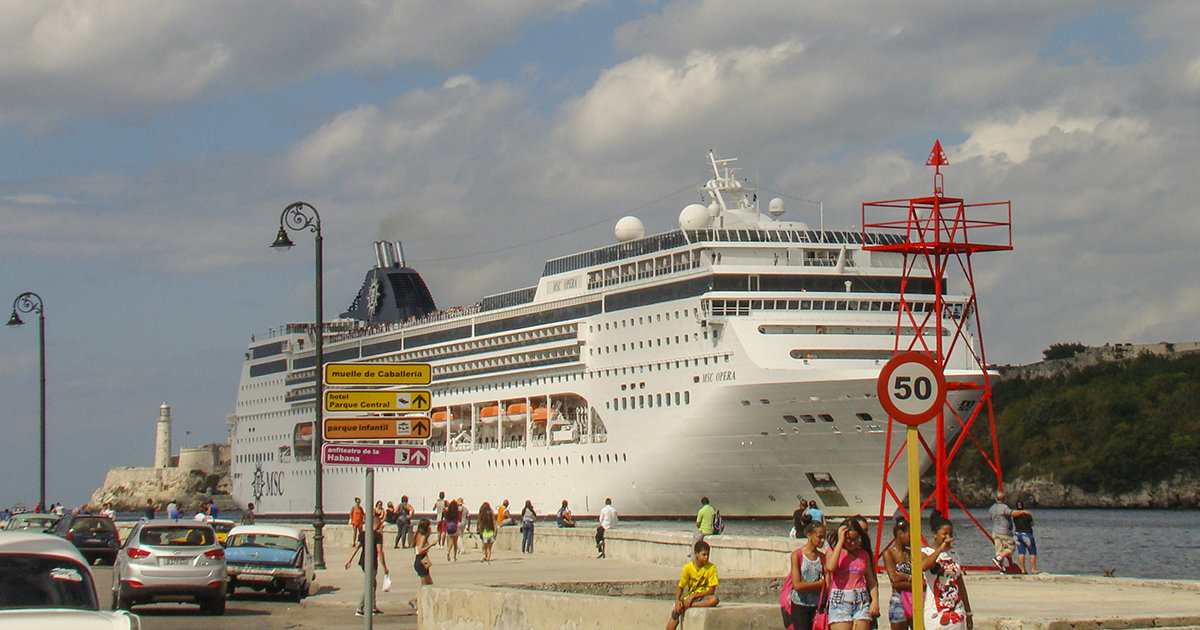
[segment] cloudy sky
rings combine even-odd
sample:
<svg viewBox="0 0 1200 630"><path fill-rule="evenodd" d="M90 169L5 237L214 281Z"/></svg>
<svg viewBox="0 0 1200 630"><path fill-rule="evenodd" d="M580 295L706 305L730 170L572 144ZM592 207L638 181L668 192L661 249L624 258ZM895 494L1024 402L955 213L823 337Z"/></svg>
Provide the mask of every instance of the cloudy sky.
<svg viewBox="0 0 1200 630"><path fill-rule="evenodd" d="M154 422L164 400L173 407L177 446L223 440L249 335L312 316L312 238L285 254L269 250L284 205L304 199L321 210L325 240L327 315L344 311L373 259L372 240L399 239L443 307L472 302L484 295L533 284L546 258L611 243L614 220L635 213L653 234L673 228L679 209L696 199L707 149L736 158L767 195L788 198L789 218L816 223L822 201L828 228L858 224L861 202L929 194L932 179L924 163L935 138L947 148L946 193L973 201L1013 201L1013 251L975 259L989 362L1032 363L1050 343L1195 341L1200 310L1196 160L1200 145L1200 4L1190 1L965 2L504 0L394 0L255 2L0 0L0 300L32 289L46 302L50 501L81 503L114 465L151 465ZM24 327L0 332L0 505L37 501L37 317Z"/></svg>

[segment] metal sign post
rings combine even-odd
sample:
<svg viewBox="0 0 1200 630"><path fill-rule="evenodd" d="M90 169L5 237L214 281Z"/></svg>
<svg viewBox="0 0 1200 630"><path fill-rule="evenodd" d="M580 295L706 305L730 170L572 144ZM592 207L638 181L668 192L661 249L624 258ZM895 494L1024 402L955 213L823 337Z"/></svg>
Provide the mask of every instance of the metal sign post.
<svg viewBox="0 0 1200 630"><path fill-rule="evenodd" d="M374 507L374 468L367 466L365 474L365 488L364 493L366 504L366 517L364 521L364 545L363 549L364 587L363 603L364 629L373 630L373 612L376 608L374 588L375 578L375 564Z"/></svg>
<svg viewBox="0 0 1200 630"><path fill-rule="evenodd" d="M877 392L882 405L892 418L907 425L908 484L912 598L913 602L913 630L924 630L923 589L924 583L921 529L920 464L920 444L919 425L941 414L945 403L947 386L941 366L927 354L916 352L906 352L894 356L881 370L877 383Z"/></svg>

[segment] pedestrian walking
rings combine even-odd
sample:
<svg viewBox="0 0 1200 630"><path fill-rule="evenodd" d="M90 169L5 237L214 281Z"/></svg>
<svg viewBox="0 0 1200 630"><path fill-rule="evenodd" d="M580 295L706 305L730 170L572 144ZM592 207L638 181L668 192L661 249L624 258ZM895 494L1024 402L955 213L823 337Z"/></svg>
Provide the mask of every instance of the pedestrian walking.
<svg viewBox="0 0 1200 630"><path fill-rule="evenodd" d="M867 630L879 615L878 586L872 563L869 536L856 519L848 518L840 525L837 532L838 537L835 546L826 554L825 569L830 576L828 615L829 630Z"/></svg>
<svg viewBox="0 0 1200 630"><path fill-rule="evenodd" d="M382 519L373 519L375 557L373 564L373 582L371 586L372 600L376 604L370 614L383 614L377 605L378 600L375 596L379 579L378 567L382 564L384 576L388 576L388 570L382 542ZM360 568L365 572L365 530L360 528L351 555L344 567L348 570L357 555ZM363 616L366 604L367 594L364 588L363 595L355 616Z"/></svg>
<svg viewBox="0 0 1200 630"><path fill-rule="evenodd" d="M533 549L534 522L537 516L531 501L527 499L522 510L521 517L522 549L522 553L526 553L533 554Z"/></svg>
<svg viewBox="0 0 1200 630"><path fill-rule="evenodd" d="M249 502L246 508L242 513L240 521L240 524L245 525L251 525L255 524L254 502Z"/></svg>
<svg viewBox="0 0 1200 630"><path fill-rule="evenodd" d="M780 600L781 608L785 630L811 630L825 582L824 575L825 558L820 550L825 536L825 525L809 521L807 527L800 534L805 542L791 554L789 560L789 571L785 578Z"/></svg>
<svg viewBox="0 0 1200 630"><path fill-rule="evenodd" d="M1018 501L1012 517L1016 542L1016 551L1022 571L1026 573L1038 573L1037 562L1037 547L1033 532L1033 518L1031 512L1026 509L1022 501ZM1026 558L1030 560L1031 566L1026 566Z"/></svg>
<svg viewBox="0 0 1200 630"><path fill-rule="evenodd" d="M616 510L612 505L612 498L606 498L604 507L600 510L599 517L599 524L596 533L595 538L598 554L598 558L606 558L605 548L606 532L618 523L618 514Z"/></svg>
<svg viewBox="0 0 1200 630"><path fill-rule="evenodd" d="M988 512L991 523L991 533L994 544L994 553L993 562L1001 571L1008 573L1013 571L1012 557L1016 549L1012 517L1013 513L1010 507L1005 503L1005 495L1002 491L998 491L995 496L995 501Z"/></svg>
<svg viewBox="0 0 1200 630"><path fill-rule="evenodd" d="M361 503L361 497L355 497L353 506L351 509L349 517L349 524L353 529L356 536L362 534L365 517L365 512Z"/></svg>
<svg viewBox="0 0 1200 630"><path fill-rule="evenodd" d="M456 563L459 550L459 539L460 533L459 529L461 513L460 506L457 501L448 501L444 512L445 528L445 532L447 543L447 562L455 561Z"/></svg>
<svg viewBox="0 0 1200 630"><path fill-rule="evenodd" d="M930 526L934 533L933 547L923 547L923 569L926 574L926 583L929 587L926 591L924 610L925 616L925 629L930 630L973 630L973 618L969 599L963 576L964 572L952 549L953 537L953 525L939 513L930 518Z"/></svg>
<svg viewBox="0 0 1200 630"><path fill-rule="evenodd" d="M480 507L477 522L477 530L482 546L482 562L490 562L497 529L495 514L488 502L484 502Z"/></svg>
<svg viewBox="0 0 1200 630"><path fill-rule="evenodd" d="M439 492L438 498L434 505L434 518L436 523L437 539L437 545L440 547L444 545L446 536L445 532L446 528L445 513L447 505L445 498L445 491Z"/></svg>
<svg viewBox="0 0 1200 630"><path fill-rule="evenodd" d="M431 568L432 564L428 554L429 550L435 546L436 542L431 535L431 524L429 519L419 519L414 535L414 543L415 555L413 568L420 581L421 585L432 585ZM414 596L409 602L410 607L416 612L418 599Z"/></svg>
<svg viewBox="0 0 1200 630"><path fill-rule="evenodd" d="M883 557L892 588L892 594L888 608L888 617L892 630L909 630L912 626L913 611L912 590L912 561L908 522L902 519L897 519L893 529L894 537L892 545L884 552Z"/></svg>
<svg viewBox="0 0 1200 630"><path fill-rule="evenodd" d="M399 504L396 508L396 516L397 536L394 544L394 548L399 547L407 548L407 538L412 529L412 518L415 512L410 503L407 495L403 495Z"/></svg>
<svg viewBox="0 0 1200 630"><path fill-rule="evenodd" d="M688 609L698 607L714 607L720 602L716 592L718 582L717 567L709 561L710 547L707 542L700 540L693 544L692 560L683 566L670 620L666 626L666 630L675 630Z"/></svg>
<svg viewBox="0 0 1200 630"><path fill-rule="evenodd" d="M149 520L153 520L156 515L156 510L153 499L148 498L146 501L146 505L144 509L144 516Z"/></svg>

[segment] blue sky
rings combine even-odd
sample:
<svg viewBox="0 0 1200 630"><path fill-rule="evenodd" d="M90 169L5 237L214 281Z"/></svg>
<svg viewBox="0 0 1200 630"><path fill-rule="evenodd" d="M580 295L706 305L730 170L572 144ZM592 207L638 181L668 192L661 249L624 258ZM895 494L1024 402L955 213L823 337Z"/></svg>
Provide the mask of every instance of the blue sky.
<svg viewBox="0 0 1200 630"><path fill-rule="evenodd" d="M680 208L695 199L706 150L740 158L747 176L784 196L823 201L827 227L851 227L864 201L928 194L928 148L940 137L952 163L944 169L947 192L976 202L1013 200L1014 252L976 260L988 360L1000 363L1032 363L1050 343L1188 341L1199 337L1200 289L1190 278L1199 266L1196 159L1200 126L1200 9L1186 1L1049 3L829 2L691 0L651 2L569 0L203 3L114 0L104 3L0 2L0 299L34 290L46 300L51 501L82 503L112 466L150 464L158 404L172 404L178 446L223 440L249 335L312 316L312 242L302 236L290 253L269 250L282 208L303 199L321 210L326 244L326 314L345 309L373 260L371 241L398 238L443 307L473 302L485 295L534 284L545 259L612 243L612 223L625 213L638 214L652 233L672 229ZM0 505L36 501L37 339L34 325L0 333L0 454L8 472L0 483ZM787 217L816 224L818 204L792 202Z"/></svg>

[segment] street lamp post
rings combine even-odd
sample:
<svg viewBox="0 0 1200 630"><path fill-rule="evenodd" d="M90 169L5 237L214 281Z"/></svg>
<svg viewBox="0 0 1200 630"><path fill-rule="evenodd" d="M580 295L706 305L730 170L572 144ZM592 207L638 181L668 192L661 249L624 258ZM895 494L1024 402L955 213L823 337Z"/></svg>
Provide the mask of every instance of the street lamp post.
<svg viewBox="0 0 1200 630"><path fill-rule="evenodd" d="M315 233L315 377L316 389L312 455L315 462L314 550L314 566L318 569L325 569L323 541L324 514L323 509L323 468L321 458L321 450L323 439L323 348L324 344L323 323L323 270L322 235L319 212L313 206L304 202L295 202L286 207L281 214L279 230L273 248L291 248L294 244L288 236L287 230L299 231L306 230Z"/></svg>
<svg viewBox="0 0 1200 630"><path fill-rule="evenodd" d="M14 300L12 313L7 326L19 326L24 324L18 313L36 313L38 317L39 328L40 386L40 474L39 501L44 512L47 508L46 503L46 386L45 363L45 336L43 302L38 294L31 292L23 292Z"/></svg>

